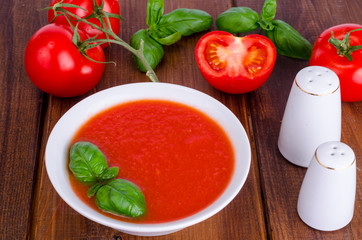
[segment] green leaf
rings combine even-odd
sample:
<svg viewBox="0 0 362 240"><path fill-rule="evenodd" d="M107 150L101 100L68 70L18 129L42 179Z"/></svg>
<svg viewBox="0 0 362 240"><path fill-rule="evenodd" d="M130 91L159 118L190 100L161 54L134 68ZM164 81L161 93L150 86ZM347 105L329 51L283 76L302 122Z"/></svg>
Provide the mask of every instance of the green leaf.
<svg viewBox="0 0 362 240"><path fill-rule="evenodd" d="M255 30L259 27L258 23L259 17L258 13L251 9L247 7L233 7L218 15L216 22L217 29L225 31L232 33L242 33L249 32Z"/></svg>
<svg viewBox="0 0 362 240"><path fill-rule="evenodd" d="M265 0L262 10L261 14L261 18L266 21L268 22L272 21L275 17L276 11L276 0Z"/></svg>
<svg viewBox="0 0 362 240"><path fill-rule="evenodd" d="M273 30L274 28L274 26L271 21L267 21L262 19L261 18L258 22L261 28L261 29L269 31L269 30Z"/></svg>
<svg viewBox="0 0 362 240"><path fill-rule="evenodd" d="M87 194L88 198L90 198L94 196L100 188L101 186L102 188L102 184L98 183L96 185L95 183L92 187L88 189Z"/></svg>
<svg viewBox="0 0 362 240"><path fill-rule="evenodd" d="M210 28L212 24L212 18L207 12L197 9L193 9L179 8L163 16L158 24L156 29L158 38L165 38L177 32L181 33L182 36L188 36L195 33L199 32L204 31Z"/></svg>
<svg viewBox="0 0 362 240"><path fill-rule="evenodd" d="M116 214L132 217L137 217L143 215L146 211L146 205L144 196L141 190L133 183L123 179L114 179L118 173L118 167L113 167L109 168L106 159L100 150L94 145L88 142L77 142L70 148L70 160L69 167L78 181L89 184L94 184L87 190L87 195L89 198L95 196L95 203L102 210Z"/></svg>
<svg viewBox="0 0 362 240"><path fill-rule="evenodd" d="M273 20L272 22L274 29L269 31L265 31L266 36L273 42L275 46L278 53L285 56L293 58L304 59L308 60L310 58L312 50L312 46L309 41L304 38L292 27L288 24L280 20Z"/></svg>
<svg viewBox="0 0 362 240"><path fill-rule="evenodd" d="M146 205L144 196L140 189L134 184L126 180L120 179L114 179L104 185L97 191L95 199L96 205L102 210L116 214L123 215L131 217L138 217L146 213Z"/></svg>
<svg viewBox="0 0 362 240"><path fill-rule="evenodd" d="M108 167L108 165L104 155L98 148L98 147L88 142L77 142L71 147L70 152L70 158L69 167L71 171L77 180L83 183L91 184L99 181L100 177L103 173Z"/></svg>
<svg viewBox="0 0 362 240"><path fill-rule="evenodd" d="M175 43L180 40L182 36L180 32L176 32L171 34L171 35L164 37L159 38L158 33L157 31L153 32L151 30L150 35L150 36L156 40L158 42L163 45L171 45Z"/></svg>
<svg viewBox="0 0 362 240"><path fill-rule="evenodd" d="M140 43L142 38L144 42L144 48L143 53L147 61L153 70L156 67L163 57L164 53L164 51L162 45L152 38L148 34L147 30L142 29L137 32L131 37L130 41L130 45L137 50L140 49ZM145 72L147 71L140 60L135 56L134 57L135 61L140 71Z"/></svg>
<svg viewBox="0 0 362 240"><path fill-rule="evenodd" d="M164 0L149 0L147 4L147 17L146 22L149 27L152 28L159 23L164 11Z"/></svg>
<svg viewBox="0 0 362 240"><path fill-rule="evenodd" d="M119 170L119 168L117 167L113 167L109 168L104 171L100 177L100 181L102 182L113 179L113 178L117 177Z"/></svg>

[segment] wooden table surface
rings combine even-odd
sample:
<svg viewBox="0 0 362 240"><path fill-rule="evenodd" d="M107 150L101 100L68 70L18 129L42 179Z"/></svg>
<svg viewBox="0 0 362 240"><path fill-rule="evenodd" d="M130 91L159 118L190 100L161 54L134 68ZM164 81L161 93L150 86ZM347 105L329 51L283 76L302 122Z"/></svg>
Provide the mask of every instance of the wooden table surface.
<svg viewBox="0 0 362 240"><path fill-rule="evenodd" d="M0 154L0 239L115 239L119 240L148 239L204 239L208 240L221 239L225 240L248 239L362 239L362 175L360 169L357 170L357 189L354 216L350 224L340 230L332 232L316 231L304 224L298 216L296 208L299 191L306 169L293 165L283 158L276 147L282 117L292 82L297 72L308 65L308 61L299 60L278 56L274 70L266 84L252 93L240 95L232 95L220 92L209 85L201 75L195 61L194 52L197 41L205 32L186 37L176 44L165 48L165 57L155 71L160 81L186 86L203 92L221 101L238 117L245 128L249 137L252 151L252 163L246 183L233 201L219 213L203 222L170 235L150 238L131 236L93 222L85 218L73 210L61 199L52 186L47 175L44 163L44 149L51 130L62 115L77 102L98 91L123 84L148 81L147 77L138 71L129 52L118 45L106 50L106 59L117 62L116 66L108 63L102 80L95 88L83 96L65 99L54 97L40 91L31 83L25 71L23 60L26 44L34 32L47 23L47 13L36 11L49 5L50 0L3 1L0 7L1 21L0 36L0 84ZM286 21L312 43L323 30L334 25L349 22L362 24L362 5L360 0L306 0L294 1L278 1L276 18ZM342 103L342 141L350 146L356 154L358 167L362 160L362 101L354 103ZM181 7L199 9L209 12L215 21L217 15L233 6L246 6L260 12L263 4L263 0L227 0L223 1L209 0L173 0L165 2L165 13ZM122 22L120 37L126 41L138 30L146 27L146 0L120 0L121 14L127 21ZM212 30L216 29L214 22Z"/></svg>

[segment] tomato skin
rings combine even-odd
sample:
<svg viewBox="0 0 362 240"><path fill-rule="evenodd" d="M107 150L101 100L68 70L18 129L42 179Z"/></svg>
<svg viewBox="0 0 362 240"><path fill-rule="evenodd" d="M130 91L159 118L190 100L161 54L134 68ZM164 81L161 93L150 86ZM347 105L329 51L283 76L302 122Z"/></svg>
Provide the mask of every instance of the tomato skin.
<svg viewBox="0 0 362 240"><path fill-rule="evenodd" d="M213 31L204 35L198 42L196 46L195 53L196 61L201 72L204 77L212 86L221 91L233 94L240 94L253 91L263 85L270 75L274 67L277 53L274 44L267 38L261 35L254 34L239 38L227 32L221 31ZM220 61L213 59L215 51L223 53L217 56ZM250 64L255 65L255 69L250 69ZM210 46L216 47L210 51ZM254 47L257 51L253 53Z"/></svg>
<svg viewBox="0 0 362 240"><path fill-rule="evenodd" d="M342 40L346 34L350 31L358 28L362 28L362 25L354 24L340 24L327 29L321 33L314 44L310 60L309 65L323 66L332 70L338 75L340 82L341 100L347 102L362 101L362 50L357 50L351 53L352 61L350 61L344 56L339 56L335 47L331 44L328 41L331 36L332 30L335 38ZM350 33L350 46L362 45L362 31L357 31Z"/></svg>
<svg viewBox="0 0 362 240"><path fill-rule="evenodd" d="M29 41L26 48L24 60L26 71L31 81L41 90L50 94L61 97L72 97L81 95L93 89L102 77L106 65L102 63L96 63L89 60L81 54L76 46L72 42L73 31L71 30L70 26L54 24L48 24L38 30ZM102 48L99 46L87 50L87 54L90 58L100 62L105 62L105 56ZM82 40L86 38L86 34L79 30L79 34Z"/></svg>
<svg viewBox="0 0 362 240"><path fill-rule="evenodd" d="M71 8L63 8L74 14L81 18L85 18L93 12L93 0L64 0L63 3L73 4L81 7L87 10L87 12L81 9ZM93 37L96 36L96 39L107 39L106 35L102 32L92 27L87 24L80 22L78 28L86 32L89 37ZM103 11L115 14L120 15L120 8L118 0L105 0L104 4ZM119 34L120 30L120 20L116 18L109 18L112 31L117 35ZM58 16L53 22L67 25L69 24L64 16ZM88 21L102 28L100 21L95 18L88 19ZM50 24L54 17L54 12L52 9L48 11L48 21ZM52 0L49 7L51 7L62 0ZM100 6L103 0L97 0L98 7ZM110 44L102 44L101 46L104 48ZM108 26L105 19L105 22L108 29ZM70 19L74 20L74 18L70 18ZM74 27L76 24L74 21ZM112 39L111 37L108 38Z"/></svg>

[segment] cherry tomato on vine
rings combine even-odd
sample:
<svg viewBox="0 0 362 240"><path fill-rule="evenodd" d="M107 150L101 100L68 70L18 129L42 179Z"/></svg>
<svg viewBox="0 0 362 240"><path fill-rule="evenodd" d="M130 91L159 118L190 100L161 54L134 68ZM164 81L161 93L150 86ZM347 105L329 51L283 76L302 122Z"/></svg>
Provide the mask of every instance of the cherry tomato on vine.
<svg viewBox="0 0 362 240"><path fill-rule="evenodd" d="M273 43L267 38L260 35L254 34L243 37L236 37L229 33L222 31L213 31L206 34L198 41L195 52L196 61L201 72L205 79L214 87L220 90L228 93L237 94L250 92L262 86L268 78L273 70L276 58L276 49Z"/></svg>
<svg viewBox="0 0 362 240"><path fill-rule="evenodd" d="M38 30L29 41L26 48L24 60L26 71L31 81L39 88L43 91L56 96L63 97L71 97L81 95L92 89L99 81L102 77L105 68L105 64L92 61L83 56L77 47L72 41L73 35L73 31L69 25L53 24L46 25ZM88 57L96 61L101 62L105 62L105 56L102 48L98 46L85 51ZM78 29L81 41L86 39L86 34Z"/></svg>
<svg viewBox="0 0 362 240"><path fill-rule="evenodd" d="M362 100L362 25L354 24L341 24L330 28L323 31L317 39L313 47L312 53L309 64L327 67L333 71L338 75L340 81L341 99L342 101L353 102ZM357 31L352 30L361 29Z"/></svg>
<svg viewBox="0 0 362 240"><path fill-rule="evenodd" d="M70 7L63 7L65 9L81 18L85 18L93 13L97 16L87 19L91 23L98 25L96 26L102 27L101 23L99 19L103 19L106 27L108 28L108 24L104 17L100 14L98 10L94 11L94 4L93 0L63 0L64 4L71 4L76 5L88 11L85 11L81 9ZM102 1L104 1L104 5L102 11L113 14L120 15L120 8L118 0L96 0L96 4L101 7ZM97 39L107 39L106 34L94 28L87 24L80 22L78 28L86 32L88 36L92 37L96 36ZM120 30L120 19L113 17L109 17L109 19L112 31L117 35L119 34ZM59 16L53 21L56 23L69 24L64 16ZM54 12L51 8L48 12L48 21L50 24L54 17ZM54 6L54 4L58 3L62 0L51 0L50 7ZM74 26L76 22L74 18L70 17L69 19L74 21ZM107 44L102 44L103 48L109 45ZM109 37L111 39L113 38Z"/></svg>

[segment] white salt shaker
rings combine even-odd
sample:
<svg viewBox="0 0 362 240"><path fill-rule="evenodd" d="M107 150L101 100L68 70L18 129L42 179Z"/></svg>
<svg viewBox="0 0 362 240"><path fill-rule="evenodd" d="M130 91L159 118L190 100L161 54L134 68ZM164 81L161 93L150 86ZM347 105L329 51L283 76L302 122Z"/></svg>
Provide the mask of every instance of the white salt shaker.
<svg viewBox="0 0 362 240"><path fill-rule="evenodd" d="M292 86L283 117L278 142L278 147L282 155L291 162L299 166L308 167L311 159L316 148L321 144L328 141L340 141L341 135L341 102L339 82L338 76L332 71L324 67L316 66L310 66L299 71Z"/></svg>
<svg viewBox="0 0 362 240"><path fill-rule="evenodd" d="M308 168L301 187L298 200L297 209L300 218L309 226L316 229L326 231L333 231L344 227L350 222L353 216L356 191L356 160L355 155L352 149L344 143L331 141L321 144L315 152Z"/></svg>

